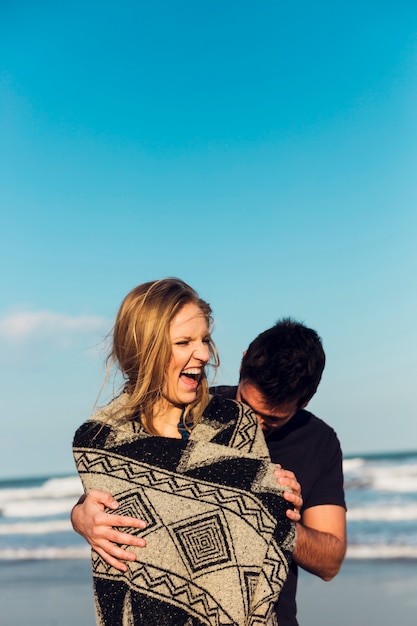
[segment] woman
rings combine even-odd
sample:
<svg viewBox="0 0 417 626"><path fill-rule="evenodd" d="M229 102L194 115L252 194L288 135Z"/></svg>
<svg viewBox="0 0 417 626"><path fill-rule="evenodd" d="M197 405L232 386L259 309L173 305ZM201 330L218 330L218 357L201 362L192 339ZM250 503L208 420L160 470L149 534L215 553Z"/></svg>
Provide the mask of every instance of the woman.
<svg viewBox="0 0 417 626"><path fill-rule="evenodd" d="M217 397L209 398L205 368L209 363L218 366L217 352L210 335L211 309L188 285L179 279L170 278L139 285L126 296L116 318L109 361L118 366L125 380L124 392L77 430L74 440L74 456L85 490L105 489L117 497L120 513L146 520L147 525L141 536L146 539L146 548L137 549L136 559L125 573L109 565L93 550L92 557L97 623L101 626L119 625L176 626L274 624L271 609L285 580L294 543L294 528L285 513L287 505L275 480L263 436L254 414L244 405Z"/></svg>

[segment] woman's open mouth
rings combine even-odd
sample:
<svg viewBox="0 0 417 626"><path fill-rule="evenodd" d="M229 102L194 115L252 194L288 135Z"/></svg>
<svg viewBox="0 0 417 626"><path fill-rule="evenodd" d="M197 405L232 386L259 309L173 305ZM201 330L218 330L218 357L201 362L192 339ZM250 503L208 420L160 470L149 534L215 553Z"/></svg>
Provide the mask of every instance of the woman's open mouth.
<svg viewBox="0 0 417 626"><path fill-rule="evenodd" d="M202 368L186 368L181 372L180 377L184 383L189 387L193 389L197 388L199 382L201 378L202 372Z"/></svg>

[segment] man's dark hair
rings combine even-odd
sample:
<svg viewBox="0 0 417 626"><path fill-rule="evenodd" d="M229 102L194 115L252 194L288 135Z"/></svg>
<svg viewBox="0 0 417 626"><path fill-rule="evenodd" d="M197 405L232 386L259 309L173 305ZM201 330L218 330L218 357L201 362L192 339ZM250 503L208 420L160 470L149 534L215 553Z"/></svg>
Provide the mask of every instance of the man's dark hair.
<svg viewBox="0 0 417 626"><path fill-rule="evenodd" d="M319 384L325 364L325 355L319 335L313 330L290 318L282 318L271 328L258 335L251 343L242 360L240 375L240 381L247 381L254 385L262 395L266 403L273 409L283 403L297 400L299 408L307 403L315 393Z"/></svg>

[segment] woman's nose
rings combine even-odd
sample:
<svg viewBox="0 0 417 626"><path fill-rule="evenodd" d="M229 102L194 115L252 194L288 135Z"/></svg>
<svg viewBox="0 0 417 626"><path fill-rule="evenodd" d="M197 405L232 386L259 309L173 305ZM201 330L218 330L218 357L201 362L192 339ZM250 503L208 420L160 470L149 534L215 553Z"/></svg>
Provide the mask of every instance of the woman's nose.
<svg viewBox="0 0 417 626"><path fill-rule="evenodd" d="M206 363L208 362L210 358L210 354L208 345L207 344L202 342L202 343L197 346L194 352L194 357L200 361Z"/></svg>

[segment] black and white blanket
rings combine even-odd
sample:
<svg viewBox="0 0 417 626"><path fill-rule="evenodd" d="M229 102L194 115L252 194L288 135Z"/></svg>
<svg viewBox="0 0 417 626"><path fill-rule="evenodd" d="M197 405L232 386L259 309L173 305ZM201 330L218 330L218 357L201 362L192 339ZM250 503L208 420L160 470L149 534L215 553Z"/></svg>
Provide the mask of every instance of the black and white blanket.
<svg viewBox="0 0 417 626"><path fill-rule="evenodd" d="M286 578L295 539L294 526L285 515L288 505L282 496L283 488L277 485L262 432L252 412L245 405L215 396L211 400L201 421L193 431L188 441L147 435L137 420L123 423L112 418L115 409L122 406L127 396L123 394L78 428L74 440L74 458L86 492L94 488L111 491L121 505L117 512L146 520L147 528L139 533L146 539L147 548L131 548L137 553L137 561L128 564L128 573L123 573L109 565L93 550L92 561L97 622L98 626L255 626L276 624L272 609Z"/></svg>

